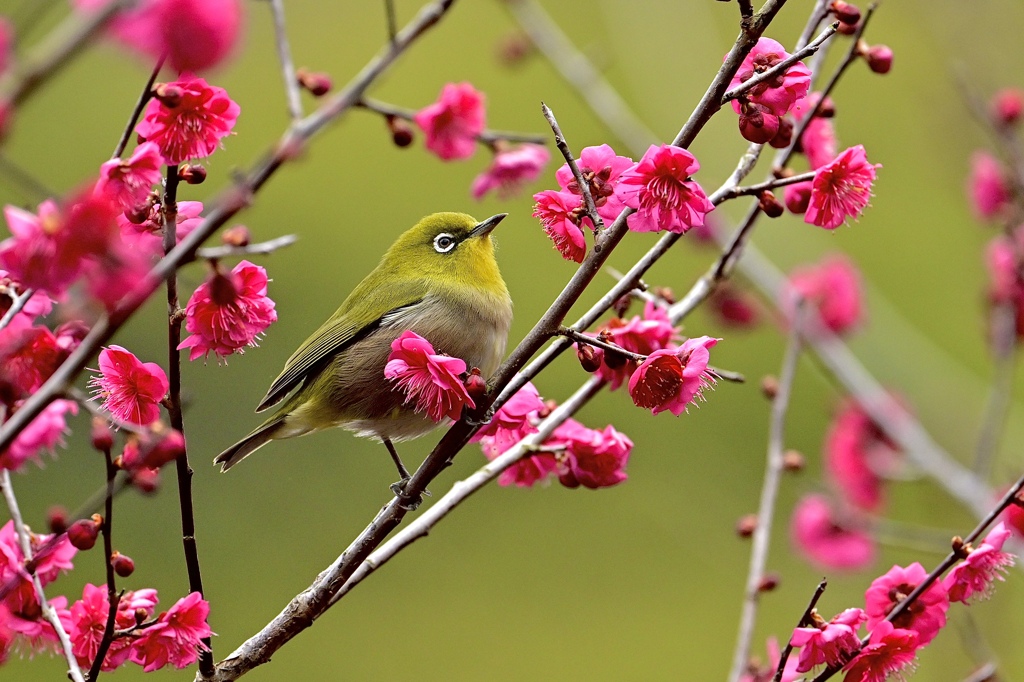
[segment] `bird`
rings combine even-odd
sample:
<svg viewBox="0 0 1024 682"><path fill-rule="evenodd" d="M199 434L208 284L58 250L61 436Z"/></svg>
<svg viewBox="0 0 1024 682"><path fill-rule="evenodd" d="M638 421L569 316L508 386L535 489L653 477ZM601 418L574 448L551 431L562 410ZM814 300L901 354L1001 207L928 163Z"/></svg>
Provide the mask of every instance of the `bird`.
<svg viewBox="0 0 1024 682"><path fill-rule="evenodd" d="M355 288L336 311L293 353L255 410L261 412L284 401L277 411L249 434L214 458L224 473L270 441L296 437L331 427L340 427L383 442L403 479L394 485L400 487L410 478L392 442L420 437L439 425L405 401L405 394L383 375L393 341L408 329L428 340L437 352L460 358L489 378L503 358L512 317L512 302L495 257L491 232L508 214L500 213L481 222L464 213L446 212L429 214L397 238L376 267Z"/></svg>

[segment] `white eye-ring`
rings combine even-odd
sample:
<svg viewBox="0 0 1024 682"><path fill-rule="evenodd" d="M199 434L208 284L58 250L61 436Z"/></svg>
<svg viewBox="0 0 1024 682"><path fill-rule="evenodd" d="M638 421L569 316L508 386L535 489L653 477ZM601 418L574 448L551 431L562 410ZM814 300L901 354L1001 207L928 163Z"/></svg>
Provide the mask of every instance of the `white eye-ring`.
<svg viewBox="0 0 1024 682"><path fill-rule="evenodd" d="M434 238L433 243L434 249L439 253L448 253L456 246L457 242L453 235L446 233L441 233Z"/></svg>

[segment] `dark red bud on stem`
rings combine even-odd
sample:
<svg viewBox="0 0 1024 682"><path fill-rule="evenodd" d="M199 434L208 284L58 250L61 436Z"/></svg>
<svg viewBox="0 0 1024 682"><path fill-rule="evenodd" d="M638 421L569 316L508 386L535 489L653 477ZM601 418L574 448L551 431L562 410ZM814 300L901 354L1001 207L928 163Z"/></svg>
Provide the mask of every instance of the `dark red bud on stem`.
<svg viewBox="0 0 1024 682"><path fill-rule="evenodd" d="M412 129L406 121L397 117L390 115L386 117L386 121L393 140L394 144L400 148L408 147L412 143L414 138Z"/></svg>
<svg viewBox="0 0 1024 682"><path fill-rule="evenodd" d="M871 70L875 73L882 74L887 74L891 70L893 58L893 52L887 45L872 45L866 52L865 57Z"/></svg>
<svg viewBox="0 0 1024 682"><path fill-rule="evenodd" d="M86 551L94 547L98 537L101 521L97 522L98 515L94 515L92 519L81 519L71 524L67 531L67 536L71 544L77 549L82 551Z"/></svg>
<svg viewBox="0 0 1024 682"><path fill-rule="evenodd" d="M101 452L107 452L112 449L114 440L109 421L102 417L97 416L93 418L92 423L91 434L92 446L97 450Z"/></svg>
<svg viewBox="0 0 1024 682"><path fill-rule="evenodd" d="M193 185L203 184L207 177L207 171L204 166L197 164L185 164L179 168L178 174L180 179L188 184Z"/></svg>
<svg viewBox="0 0 1024 682"><path fill-rule="evenodd" d="M135 569L134 561L129 557L115 550L110 559L114 571L118 576L126 578L132 575Z"/></svg>
<svg viewBox="0 0 1024 682"><path fill-rule="evenodd" d="M756 515L752 514L749 514L742 517L737 521L736 528L737 535L742 538L748 538L752 536L758 525L758 519Z"/></svg>
<svg viewBox="0 0 1024 682"><path fill-rule="evenodd" d="M68 528L69 517L68 512L63 506L56 505L49 508L47 512L47 524L51 533L57 534L64 533Z"/></svg>
<svg viewBox="0 0 1024 682"><path fill-rule="evenodd" d="M596 372L600 367L604 358L604 353L603 349L596 348L593 346L583 343L584 344L577 344L577 356L582 367L586 372L591 373Z"/></svg>
<svg viewBox="0 0 1024 682"><path fill-rule="evenodd" d="M785 208L782 203L778 200L772 192L765 190L759 196L759 206L768 218L776 218L781 216L785 212Z"/></svg>
<svg viewBox="0 0 1024 682"><path fill-rule="evenodd" d="M314 72L300 67L296 73L296 77L300 85L315 97L320 97L328 93L332 87L332 80L328 74L321 72Z"/></svg>

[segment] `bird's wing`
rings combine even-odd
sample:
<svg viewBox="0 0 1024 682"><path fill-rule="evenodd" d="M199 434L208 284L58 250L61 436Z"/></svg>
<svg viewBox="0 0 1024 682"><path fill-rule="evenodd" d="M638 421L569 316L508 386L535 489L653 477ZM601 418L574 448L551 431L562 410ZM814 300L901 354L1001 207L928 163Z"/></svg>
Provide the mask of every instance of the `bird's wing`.
<svg viewBox="0 0 1024 682"><path fill-rule="evenodd" d="M333 316L329 319L293 353L257 408L257 412L263 411L279 402L306 379L318 374L335 355L379 327L383 319L420 302L427 293L427 285L420 280L389 285L387 293L373 290L379 288L364 281L352 293Z"/></svg>

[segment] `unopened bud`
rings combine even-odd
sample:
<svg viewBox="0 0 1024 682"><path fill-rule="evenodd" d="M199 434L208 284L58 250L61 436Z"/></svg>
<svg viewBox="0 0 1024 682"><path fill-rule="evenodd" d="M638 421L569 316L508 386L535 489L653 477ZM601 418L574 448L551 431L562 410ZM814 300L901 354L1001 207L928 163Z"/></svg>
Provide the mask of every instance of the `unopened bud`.
<svg viewBox="0 0 1024 682"><path fill-rule="evenodd" d="M1005 125L1015 125L1024 113L1024 92L1015 88L1007 88L997 92L993 97L991 104L992 114L995 120Z"/></svg>
<svg viewBox="0 0 1024 682"><path fill-rule="evenodd" d="M145 458L145 467L154 469L158 469L175 460L185 453L186 444L183 434L178 430L170 429L152 448Z"/></svg>
<svg viewBox="0 0 1024 682"><path fill-rule="evenodd" d="M776 376L770 375L766 375L762 378L761 387L762 394L770 400L774 400L779 390L779 382Z"/></svg>
<svg viewBox="0 0 1024 682"><path fill-rule="evenodd" d="M184 96L184 91L180 86L168 83L161 83L156 85L153 92L153 97L159 101L168 108L175 108L179 106Z"/></svg>
<svg viewBox="0 0 1024 682"><path fill-rule="evenodd" d="M179 168L178 173L180 179L188 184L193 185L203 184L207 177L207 171L204 166L197 164L185 164Z"/></svg>
<svg viewBox="0 0 1024 682"><path fill-rule="evenodd" d="M515 31L500 39L497 46L496 55L499 62L506 66L516 66L522 63L533 51L533 44L529 37L519 31Z"/></svg>
<svg viewBox="0 0 1024 682"><path fill-rule="evenodd" d="M108 419L97 416L92 419L91 435L92 445L96 450L103 452L107 452L112 449L114 440Z"/></svg>
<svg viewBox="0 0 1024 682"><path fill-rule="evenodd" d="M781 216L785 211L783 204L779 201L771 191L765 190L759 196L759 206L768 218L776 218Z"/></svg>
<svg viewBox="0 0 1024 682"><path fill-rule="evenodd" d="M51 533L58 534L64 533L68 528L69 517L68 512L63 506L56 505L49 508L47 512L47 524Z"/></svg>
<svg viewBox="0 0 1024 682"><path fill-rule="evenodd" d="M224 231L221 235L221 240L223 244L236 247L245 247L251 242L251 234L248 228L243 225L236 225Z"/></svg>
<svg viewBox="0 0 1024 682"><path fill-rule="evenodd" d="M653 290L654 295L671 305L676 302L674 291L669 287L655 287Z"/></svg>
<svg viewBox="0 0 1024 682"><path fill-rule="evenodd" d="M783 467L786 471L793 472L798 472L803 470L806 465L806 460L802 453L796 450L786 450L783 456Z"/></svg>
<svg viewBox="0 0 1024 682"><path fill-rule="evenodd" d="M624 318L628 312L632 302L633 298L632 294L628 293L620 297L613 303L612 308L618 318Z"/></svg>
<svg viewBox="0 0 1024 682"><path fill-rule="evenodd" d="M117 551L113 551L110 561L114 571L118 576L126 578L132 575L135 569L134 561L129 557Z"/></svg>
<svg viewBox="0 0 1024 682"><path fill-rule="evenodd" d="M860 21L861 13L858 7L842 0L834 0L831 5L831 10L838 20L843 23L856 25Z"/></svg>
<svg viewBox="0 0 1024 682"><path fill-rule="evenodd" d="M781 579L778 574L766 574L761 580L758 586L758 592L769 592L774 590L779 586Z"/></svg>
<svg viewBox="0 0 1024 682"><path fill-rule="evenodd" d="M748 538L752 536L758 525L758 519L756 515L752 514L747 515L742 517L737 521L736 528L737 535L742 538Z"/></svg>
<svg viewBox="0 0 1024 682"><path fill-rule="evenodd" d="M750 104L745 104L738 120L739 129L743 138L751 142L758 144L768 143L779 131L779 117L773 114L764 105Z"/></svg>
<svg viewBox="0 0 1024 682"><path fill-rule="evenodd" d="M891 70L893 57L893 51L888 46L879 44L871 46L867 51L865 57L871 70L876 73L881 74L887 74Z"/></svg>
<svg viewBox="0 0 1024 682"><path fill-rule="evenodd" d="M71 544L77 549L82 551L86 551L94 547L97 540L101 523L99 523L95 520L97 515L90 519L83 519L76 521L70 525L67 530L67 536Z"/></svg>
<svg viewBox="0 0 1024 682"><path fill-rule="evenodd" d="M157 490L159 486L159 475L157 470L146 468L139 468L131 473L131 483L141 492L145 494L151 494Z"/></svg>
<svg viewBox="0 0 1024 682"><path fill-rule="evenodd" d="M406 121L397 117L389 115L386 118L388 128L391 133L394 144L401 148L408 147L412 142L414 138L412 129Z"/></svg>
<svg viewBox="0 0 1024 682"><path fill-rule="evenodd" d="M467 392L474 402L478 402L487 392L487 385L486 380L482 377L480 368L473 367L470 371L464 383L466 387Z"/></svg>
<svg viewBox="0 0 1024 682"><path fill-rule="evenodd" d="M589 344L577 344L577 356L582 367L586 372L591 373L596 372L600 367L604 359L604 350L590 345Z"/></svg>
<svg viewBox="0 0 1024 682"><path fill-rule="evenodd" d="M839 34L846 35L854 35L858 30L859 26L859 22L855 23L848 23L840 21L837 31Z"/></svg>
<svg viewBox="0 0 1024 682"><path fill-rule="evenodd" d="M609 350L603 353L603 361L605 366L613 370L623 367L628 361L628 357L618 352Z"/></svg>
<svg viewBox="0 0 1024 682"><path fill-rule="evenodd" d="M297 70L296 77L300 85L315 97L320 97L328 93L332 87L332 80L328 74L320 72L314 72L301 68Z"/></svg>
<svg viewBox="0 0 1024 682"><path fill-rule="evenodd" d="M779 128L776 134L769 142L771 147L779 149L784 149L790 146L794 127L792 122L787 118L784 117L779 119Z"/></svg>

